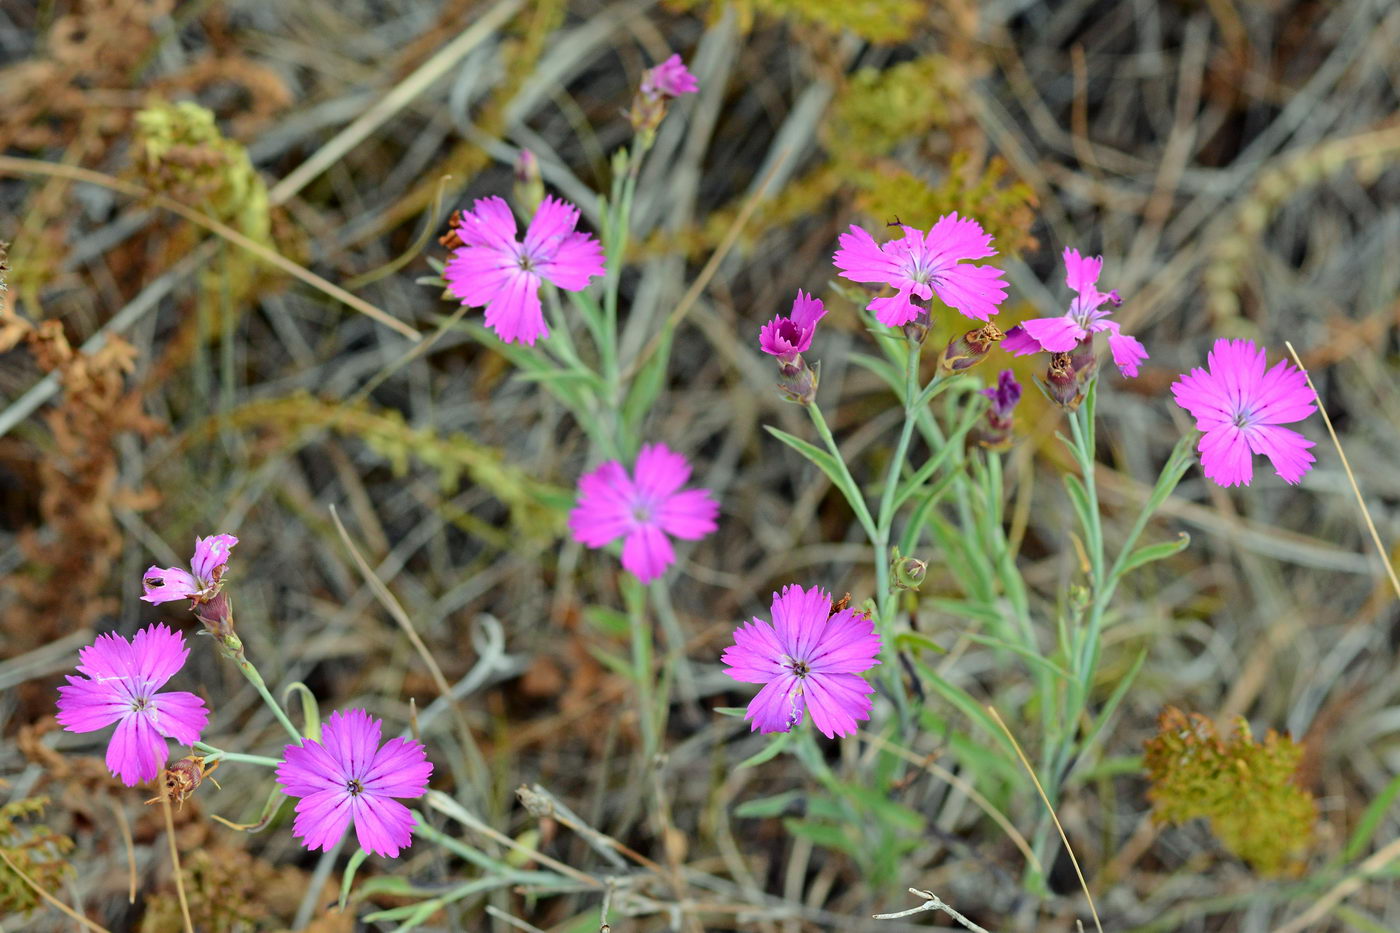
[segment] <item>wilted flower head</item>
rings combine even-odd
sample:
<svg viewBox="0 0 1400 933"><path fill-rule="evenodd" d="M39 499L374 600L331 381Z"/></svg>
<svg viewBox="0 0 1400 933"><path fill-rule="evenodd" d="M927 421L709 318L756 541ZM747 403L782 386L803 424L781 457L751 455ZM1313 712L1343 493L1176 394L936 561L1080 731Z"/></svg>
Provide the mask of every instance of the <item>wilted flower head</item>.
<svg viewBox="0 0 1400 933"><path fill-rule="evenodd" d="M1007 336L994 324L989 323L951 338L940 359L940 367L949 372L962 372L980 363L995 345Z"/></svg>
<svg viewBox="0 0 1400 933"><path fill-rule="evenodd" d="M935 293L944 304L975 320L985 321L998 312L997 306L1006 296L1007 286L1001 270L991 266L976 266L963 261L995 256L990 237L976 221L953 214L942 216L927 233L902 224L903 238L880 244L865 230L852 224L850 232L841 234L833 261L843 277L856 282L892 284L897 290L896 296L873 299L867 307L883 325L900 326L915 319L922 310L912 302L912 297L929 300Z"/></svg>
<svg viewBox="0 0 1400 933"><path fill-rule="evenodd" d="M975 438L980 446L997 451L1009 449L1013 442L1014 425L1012 414L1022 395L1022 387L1011 370L1004 370L999 374L997 385L979 391L991 401L983 422L976 431Z"/></svg>
<svg viewBox="0 0 1400 933"><path fill-rule="evenodd" d="M649 97L662 96L672 98L698 91L698 82L694 76L687 68L679 54L673 54L668 58L645 72L641 85L641 93Z"/></svg>
<svg viewBox="0 0 1400 933"><path fill-rule="evenodd" d="M59 688L57 721L73 733L91 732L116 724L106 755L107 768L128 787L156 778L168 758L168 737L186 746L198 741L209 715L202 700L190 692L157 692L183 665L189 654L182 635L158 623L140 630L130 642L116 633L99 635L91 646L80 649L77 670L81 676L67 675L68 684Z"/></svg>
<svg viewBox="0 0 1400 933"><path fill-rule="evenodd" d="M776 317L760 329L760 349L765 353L776 357L783 362L792 362L797 356L810 348L817 324L826 312L823 302L799 290L788 315Z"/></svg>
<svg viewBox="0 0 1400 933"><path fill-rule="evenodd" d="M310 850L330 850L353 821L359 846L369 853L392 857L411 844L415 818L408 808L393 798L414 798L424 795L433 769L422 743L406 738L392 738L381 747L382 723L361 709L332 712L322 727L321 740L303 739L300 745L287 745L276 775L287 795L299 798L292 833Z"/></svg>
<svg viewBox="0 0 1400 933"><path fill-rule="evenodd" d="M661 576L676 558L668 536L695 541L715 530L719 506L706 489L680 490L690 476L691 468L683 456L662 444L643 445L637 459L632 477L618 461L607 461L579 479L579 499L568 520L574 540L594 549L623 537L622 566L645 584Z"/></svg>
<svg viewBox="0 0 1400 933"><path fill-rule="evenodd" d="M1099 332L1107 332L1110 350L1115 363L1125 377L1137 376L1140 362L1148 358L1145 348L1136 338L1122 334L1118 323L1108 319L1109 311L1101 308L1103 304L1121 305L1122 300L1116 291L1101 294L1096 287L1103 263L1102 257L1083 258L1076 249L1066 248L1063 255L1067 271L1067 284L1076 294L1067 313L1061 316L1028 320L1009 331L1001 347L1018 355L1025 355L1043 350L1053 353L1069 352Z"/></svg>
<svg viewBox="0 0 1400 933"><path fill-rule="evenodd" d="M591 279L604 274L603 248L593 236L575 231L579 216L578 209L556 198L545 197L528 225L523 241L518 240L516 220L505 200L494 196L475 201L473 210L459 213L457 232L463 244L455 250L443 273L450 290L467 306L485 306L484 322L504 343L522 342L529 345L548 335L538 291L545 280L566 291L581 291Z"/></svg>
<svg viewBox="0 0 1400 933"><path fill-rule="evenodd" d="M816 728L828 738L855 733L858 720L869 719L873 689L860 674L879 663L880 640L869 617L851 608L834 612L830 594L820 589L791 585L774 594L771 609L773 624L756 618L734 631L735 644L722 653L727 674L741 682L766 684L749 704L745 717L753 729L766 733L791 731L809 710Z"/></svg>
<svg viewBox="0 0 1400 933"><path fill-rule="evenodd" d="M239 541L234 535L221 534L197 539L190 569L150 567L143 576L144 593L141 600L156 604L188 598L196 605L207 602L219 594L223 574L233 548Z"/></svg>
<svg viewBox="0 0 1400 933"><path fill-rule="evenodd" d="M1208 357L1208 369L1195 368L1177 379L1171 387L1176 402L1193 416L1202 435L1198 445L1205 476L1222 486L1249 485L1253 474L1252 454L1266 455L1279 476L1292 485L1298 483L1315 461L1308 449L1315 444L1299 433L1277 425L1303 420L1314 412L1313 397L1303 373L1284 359L1266 371L1266 352L1251 341L1219 339Z"/></svg>

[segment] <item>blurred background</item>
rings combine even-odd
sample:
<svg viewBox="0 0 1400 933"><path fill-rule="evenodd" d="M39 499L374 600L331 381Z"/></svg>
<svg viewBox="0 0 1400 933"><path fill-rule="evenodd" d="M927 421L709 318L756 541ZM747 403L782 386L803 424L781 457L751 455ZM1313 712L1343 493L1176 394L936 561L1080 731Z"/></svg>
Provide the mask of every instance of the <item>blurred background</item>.
<svg viewBox="0 0 1400 933"><path fill-rule="evenodd" d="M950 919L868 920L916 904L906 887L931 889L988 930L1074 930L1084 899L1063 856L1039 895L1022 890L1023 856L966 791L965 760L944 734L898 737L916 764L895 791L868 802L882 817L837 819L790 756L739 769L765 742L714 709L748 702L717 664L732 630L788 581L870 595L869 553L841 496L762 425L808 435L804 413L780 400L756 332L803 288L829 300L817 348L827 417L850 456L878 467L902 412L885 385L843 360L870 345L852 305L828 289L835 238L849 223L925 225L955 209L992 231L1013 289L998 322L1054 313L1065 304L1061 249L1104 254L1103 284L1126 298L1117 318L1152 354L1137 380L1106 376L1100 398L1100 486L1109 538L1121 537L1188 421L1166 389L1221 336L1256 338L1278 359L1290 340L1314 375L1384 542L1400 541L1400 54L1400 6L1384 1L680 0L676 2L0 0L0 239L9 242L0 357L0 805L47 796L45 857L28 817L0 820L0 839L61 899L112 930L182 930L160 813L107 775L99 736L57 732L54 689L94 633L164 621L194 634L185 608L140 603L142 570L185 563L197 533L239 536L228 578L243 641L274 689L302 680L331 708L357 704L401 728L414 704L444 792L463 794L482 823L580 871L624 875L556 817L527 813L514 788L537 783L584 822L689 880L684 896L640 868L635 890L665 905L689 898L709 912L613 917L614 929L914 929ZM1131 578L1106 637L1104 678L1116 680L1144 648L1147 658L1100 750L1058 807L1108 930L1275 930L1353 875L1359 884L1308 929L1400 930L1400 901L1387 881L1341 871L1400 833L1400 819L1375 806L1400 766L1399 616L1337 454L1313 418L1318 466L1294 489L1261 468L1252 489L1221 491L1193 468L1148 535L1191 534L1188 550ZM587 440L549 396L443 319L458 308L424 283L451 211L510 188L521 147L595 232L612 152L632 138L625 111L644 70L675 51L691 65L701 90L673 104L638 184L623 313L668 315L708 263L714 270L687 313L647 436L686 452L723 505L719 532L685 552L669 592L690 667L675 691L664 758L641 761L631 689L615 660L627 652L615 562L561 536ZM175 815L198 930L356 929L352 916L404 905L484 872L425 845L360 868L356 911L334 913L340 868L298 847L285 816L266 833L242 834L208 818L255 823L271 783L264 772L230 764ZM1302 741L1299 782L1316 796L1320 817L1304 868L1269 880L1227 854L1201 822L1159 829L1150 821L1141 751L1165 703ZM1048 621L1075 567L1059 411L1029 391L1007 467L1012 534ZM491 929L598 930L597 892L525 899L505 886L432 911L424 929ZM235 671L197 638L188 670L212 707L211 742L277 755L279 727ZM949 650L937 667L985 702L1020 709L1026 676L959 635L967 623L922 604L917 625ZM0 868L0 917L6 929L73 929L58 913ZM454 686L451 705L336 531L332 510ZM1027 834L1042 808L1033 795L981 788ZM831 745L829 761L858 785L874 745ZM957 594L959 583L932 551L925 595ZM487 770L473 776L456 713L464 717ZM1034 715L1012 723L1031 750ZM466 832L495 859L509 850ZM947 708L938 715L991 742Z"/></svg>

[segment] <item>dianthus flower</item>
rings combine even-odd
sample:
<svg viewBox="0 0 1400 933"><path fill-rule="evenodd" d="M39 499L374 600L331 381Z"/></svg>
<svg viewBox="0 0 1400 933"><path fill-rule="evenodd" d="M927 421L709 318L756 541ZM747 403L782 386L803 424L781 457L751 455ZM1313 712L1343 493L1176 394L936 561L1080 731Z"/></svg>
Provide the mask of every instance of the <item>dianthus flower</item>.
<svg viewBox="0 0 1400 933"><path fill-rule="evenodd" d="M690 477L691 468L683 456L661 444L643 445L631 477L618 461L607 461L579 479L579 499L568 520L574 539L591 548L599 548L623 537L622 566L645 584L661 576L676 559L668 536L695 541L715 530L719 506L707 489L680 490Z"/></svg>
<svg viewBox="0 0 1400 933"><path fill-rule="evenodd" d="M394 737L381 747L381 721L358 709L333 712L323 724L319 741L308 738L284 748L284 760L277 769L277 779L288 795L299 799L292 833L310 850L328 850L339 840L353 820L358 842L364 851L393 858L410 845L415 818L407 807L393 798L415 798L424 795L433 768L420 741Z"/></svg>
<svg viewBox="0 0 1400 933"><path fill-rule="evenodd" d="M494 196L475 201L473 210L460 212L456 232L464 244L455 249L443 273L449 288L462 304L485 307L484 323L505 343L522 342L529 345L548 335L538 291L545 280L566 291L581 291L591 279L604 274L604 259L601 245L592 235L574 231L580 215L578 209L558 199L546 196L526 228L523 242L517 239L517 220L504 200Z"/></svg>
<svg viewBox="0 0 1400 933"><path fill-rule="evenodd" d="M790 731L809 709L816 728L828 738L855 733L858 720L869 719L873 689L860 674L879 663L880 640L869 617L849 608L833 613L830 595L821 589L790 585L772 596L772 623L756 618L734 631L735 644L722 652L727 674L741 682L766 684L750 703L745 716L752 728L766 733Z"/></svg>
<svg viewBox="0 0 1400 933"><path fill-rule="evenodd" d="M167 737L187 746L197 742L210 714L200 698L189 692L157 692L182 667L189 654L182 635L158 623L140 630L130 642L116 633L99 635L91 646L80 649L77 670L82 676L67 675L68 684L59 688L57 721L68 731L80 733L94 731L116 724L106 755L106 765L127 787L156 778L169 756Z"/></svg>
<svg viewBox="0 0 1400 933"><path fill-rule="evenodd" d="M234 535L221 534L202 538L197 537L190 571L180 568L162 568L152 565L143 576L143 600L155 604L188 598L196 604L207 602L217 595L221 587L221 580L232 549L239 541Z"/></svg>
<svg viewBox="0 0 1400 933"><path fill-rule="evenodd" d="M698 92L698 81L687 68L679 54L673 54L667 59L645 72L640 89L642 94L652 98L659 96L674 98L683 95Z"/></svg>
<svg viewBox="0 0 1400 933"><path fill-rule="evenodd" d="M760 349L765 353L776 357L783 362L793 362L797 356L810 348L817 324L826 312L823 302L799 290L788 316L777 316L760 329Z"/></svg>
<svg viewBox="0 0 1400 933"><path fill-rule="evenodd" d="M902 224L903 238L880 244L865 230L852 224L850 232L841 234L833 261L845 279L865 283L885 283L897 288L896 296L873 299L867 307L883 325L899 326L914 320L923 309L912 302L911 295L926 300L936 294L943 303L974 320L985 321L998 312L997 305L1005 299L1007 286L1001 269L990 266L976 266L962 261L995 256L990 237L976 221L953 214L942 216L927 233Z"/></svg>
<svg viewBox="0 0 1400 933"><path fill-rule="evenodd" d="M1142 344L1134 337L1122 334L1118 323L1107 319L1110 312L1100 307L1106 302L1118 307L1123 302L1116 290L1103 294L1095 288L1103 263L1102 257L1084 258L1074 248L1065 248L1063 256L1067 271L1067 286L1076 293L1067 313L1061 316L1028 320L1010 330L1002 344L1002 348L1017 355L1026 355L1043 350L1053 353L1069 352L1099 332L1107 332L1110 351L1115 363L1125 377L1137 377L1140 362L1149 357Z"/></svg>
<svg viewBox="0 0 1400 933"><path fill-rule="evenodd" d="M1313 398L1303 373L1284 359L1266 371L1266 352L1251 341L1219 339L1208 357L1208 369L1195 368L1177 379L1171 387L1176 402L1193 416L1202 435L1198 445L1204 474L1220 486L1249 485L1253 474L1252 454L1264 454L1284 481L1295 485L1311 467L1314 458L1307 450L1315 444L1299 433L1277 425L1303 420L1313 413Z"/></svg>

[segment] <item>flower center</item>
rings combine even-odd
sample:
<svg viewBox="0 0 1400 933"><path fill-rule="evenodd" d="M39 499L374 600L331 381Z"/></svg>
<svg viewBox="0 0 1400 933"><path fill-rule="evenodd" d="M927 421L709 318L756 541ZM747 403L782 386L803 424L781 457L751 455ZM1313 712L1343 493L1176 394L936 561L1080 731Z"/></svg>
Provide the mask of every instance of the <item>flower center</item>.
<svg viewBox="0 0 1400 933"><path fill-rule="evenodd" d="M148 697L134 697L131 701L131 710L134 712L143 712L152 708Z"/></svg>
<svg viewBox="0 0 1400 933"><path fill-rule="evenodd" d="M358 779L351 779L346 782L346 790L353 796L357 796L363 792L364 788L362 782Z"/></svg>
<svg viewBox="0 0 1400 933"><path fill-rule="evenodd" d="M1252 409L1244 408L1237 411L1232 419L1235 426L1241 429L1246 429L1252 425L1253 417Z"/></svg>
<svg viewBox="0 0 1400 933"><path fill-rule="evenodd" d="M526 272L533 272L535 265L535 259L526 250L522 245L516 259L519 270Z"/></svg>
<svg viewBox="0 0 1400 933"><path fill-rule="evenodd" d="M811 669L807 661L791 658L786 658L787 665L792 672L801 679L811 673Z"/></svg>

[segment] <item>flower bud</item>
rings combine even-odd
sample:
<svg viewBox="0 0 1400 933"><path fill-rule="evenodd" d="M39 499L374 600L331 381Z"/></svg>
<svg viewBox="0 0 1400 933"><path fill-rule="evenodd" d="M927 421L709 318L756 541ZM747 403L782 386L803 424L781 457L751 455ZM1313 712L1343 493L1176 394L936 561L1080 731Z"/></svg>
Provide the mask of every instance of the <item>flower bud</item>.
<svg viewBox="0 0 1400 933"><path fill-rule="evenodd" d="M529 149L521 149L514 168L515 180L513 190L514 199L519 207L526 213L533 215L538 209L545 196L545 189L538 160Z"/></svg>
<svg viewBox="0 0 1400 933"><path fill-rule="evenodd" d="M1003 451L1011 447L1013 439L1013 423L1012 414L1022 395L1022 387L1015 378L1012 370L1004 370L999 374L997 386L981 390L981 394L991 400L983 422L975 433L975 439L979 445L990 450Z"/></svg>
<svg viewBox="0 0 1400 933"><path fill-rule="evenodd" d="M940 359L940 367L949 372L960 372L970 368L981 362L995 345L1006 336L995 324L988 323L982 327L967 332L950 340Z"/></svg>
<svg viewBox="0 0 1400 933"><path fill-rule="evenodd" d="M799 353L792 361L779 361L779 369L783 378L777 385L786 400L806 406L815 401L819 380L817 368L809 365Z"/></svg>
<svg viewBox="0 0 1400 933"><path fill-rule="evenodd" d="M221 641L234 634L234 623L230 600L221 589L213 596L195 604L191 609L210 635Z"/></svg>
<svg viewBox="0 0 1400 933"><path fill-rule="evenodd" d="M898 546L894 547L891 554L890 574L891 584L894 588L917 591L926 578L927 562L911 557L901 556Z"/></svg>
<svg viewBox="0 0 1400 933"><path fill-rule="evenodd" d="M921 308L918 314L913 320L902 325L902 330L906 338L914 343L922 345L926 339L930 326L930 317L927 310Z"/></svg>

